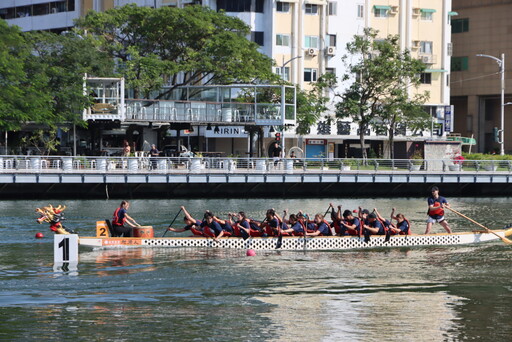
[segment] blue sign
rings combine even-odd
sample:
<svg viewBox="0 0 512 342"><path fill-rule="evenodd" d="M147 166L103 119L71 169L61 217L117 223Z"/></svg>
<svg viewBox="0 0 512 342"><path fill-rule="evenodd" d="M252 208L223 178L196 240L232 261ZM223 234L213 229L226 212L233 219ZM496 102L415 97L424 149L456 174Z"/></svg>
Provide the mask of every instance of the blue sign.
<svg viewBox="0 0 512 342"><path fill-rule="evenodd" d="M445 132L449 133L452 132L452 119L451 106L445 106L444 111L445 111L444 124L444 128Z"/></svg>

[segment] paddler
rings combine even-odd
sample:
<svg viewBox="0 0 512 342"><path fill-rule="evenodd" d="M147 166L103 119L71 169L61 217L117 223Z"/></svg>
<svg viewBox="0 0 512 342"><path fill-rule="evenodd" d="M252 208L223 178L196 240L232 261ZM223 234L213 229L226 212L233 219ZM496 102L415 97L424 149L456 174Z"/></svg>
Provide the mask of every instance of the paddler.
<svg viewBox="0 0 512 342"><path fill-rule="evenodd" d="M124 226L125 223L132 227L140 226L133 218L128 215L127 211L130 205L128 201L123 200L120 205L120 207L116 209L113 215L112 220L112 227L115 233L119 236L128 237L132 237L132 229Z"/></svg>
<svg viewBox="0 0 512 342"><path fill-rule="evenodd" d="M170 227L168 229L169 231L176 232L184 232L188 230L189 230L195 235L199 235L199 236L203 235L201 228L200 230L201 221L194 218L193 218L183 205L182 207L181 205L181 209L185 215L184 219L185 227L178 229Z"/></svg>
<svg viewBox="0 0 512 342"><path fill-rule="evenodd" d="M436 185L431 188L431 196L427 199L428 205L428 216L426 229L425 234L429 234L431 230L433 223L438 222L448 233L452 233L452 231L444 217L444 207L450 208L450 206L446 199L439 195L439 189Z"/></svg>
<svg viewBox="0 0 512 342"><path fill-rule="evenodd" d="M369 235L385 235L386 233L386 229L382 223L377 219L377 215L374 213L369 213L367 219L367 223L363 223L363 228L371 234Z"/></svg>
<svg viewBox="0 0 512 342"><path fill-rule="evenodd" d="M309 223L308 224L306 234L308 236L328 236L332 235L331 232L329 223L325 220L323 215L321 213L317 213L314 218L313 222Z"/></svg>

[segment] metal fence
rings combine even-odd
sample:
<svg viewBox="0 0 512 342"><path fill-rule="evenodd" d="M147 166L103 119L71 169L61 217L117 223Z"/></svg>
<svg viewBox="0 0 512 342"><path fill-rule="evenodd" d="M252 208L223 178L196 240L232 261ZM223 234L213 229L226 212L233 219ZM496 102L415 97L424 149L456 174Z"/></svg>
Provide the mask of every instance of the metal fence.
<svg viewBox="0 0 512 342"><path fill-rule="evenodd" d="M311 173L373 172L386 173L399 173L460 172L464 173L487 172L512 172L512 161L504 160L428 160L406 159L363 159L349 158L345 159L311 158L297 158L275 159L268 158L186 157L100 157L40 156L23 156L5 155L0 157L0 173L20 172L25 173L58 172L79 173L189 173Z"/></svg>

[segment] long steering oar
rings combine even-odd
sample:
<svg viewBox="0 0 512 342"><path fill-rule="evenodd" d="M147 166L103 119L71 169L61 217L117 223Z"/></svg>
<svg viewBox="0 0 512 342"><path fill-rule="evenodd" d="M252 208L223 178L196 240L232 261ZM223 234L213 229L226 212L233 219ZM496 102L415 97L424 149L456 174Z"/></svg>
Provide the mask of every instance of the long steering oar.
<svg viewBox="0 0 512 342"><path fill-rule="evenodd" d="M501 236L494 231L486 227L470 218L455 210L449 207L444 207L446 208L460 216L466 219L484 229L488 232L493 234L498 237L505 243L509 245L512 245L512 241L506 238Z"/></svg>
<svg viewBox="0 0 512 342"><path fill-rule="evenodd" d="M172 227L172 226L179 215L181 213L182 209L180 207L180 209L172 221L169 225L168 228ZM163 237L165 236L168 230L167 228L162 236Z"/></svg>

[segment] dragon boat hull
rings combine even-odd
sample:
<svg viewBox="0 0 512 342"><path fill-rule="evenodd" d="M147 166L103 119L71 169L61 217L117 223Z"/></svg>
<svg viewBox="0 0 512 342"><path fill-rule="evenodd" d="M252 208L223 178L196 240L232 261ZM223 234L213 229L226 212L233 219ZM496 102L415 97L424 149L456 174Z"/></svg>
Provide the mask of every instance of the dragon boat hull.
<svg viewBox="0 0 512 342"><path fill-rule="evenodd" d="M79 245L95 248L112 248L135 247L153 248L168 247L178 248L182 247L191 248L226 248L230 249L281 250L342 250L395 247L436 246L468 245L500 240L495 234L480 232L462 232L450 234L446 233L423 235L403 235L391 236L387 242L385 236L371 236L367 242L361 237L344 236L320 237L281 237L252 237L245 240L237 237L222 238L217 241L204 237L175 237L149 238L145 237L129 238L99 237L79 237ZM512 235L512 228L507 230L498 230L494 232L503 237Z"/></svg>

